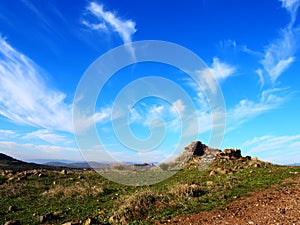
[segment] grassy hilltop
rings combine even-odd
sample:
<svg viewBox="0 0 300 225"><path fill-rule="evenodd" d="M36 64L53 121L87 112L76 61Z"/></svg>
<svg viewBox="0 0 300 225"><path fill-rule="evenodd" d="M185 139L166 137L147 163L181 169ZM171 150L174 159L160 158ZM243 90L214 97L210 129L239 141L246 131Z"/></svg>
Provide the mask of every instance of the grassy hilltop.
<svg viewBox="0 0 300 225"><path fill-rule="evenodd" d="M21 224L134 224L150 224L169 219L177 215L192 213L218 208L223 209L228 203L245 195L250 192L263 190L273 184L286 185L283 181L287 178L292 178L300 175L300 168L274 165L247 157L237 157L233 154L219 153L208 167L204 169L198 169L204 156L193 155L186 166L173 176L162 182L156 184L138 187L121 185L105 179L93 170L49 170L44 168L21 171L17 172L7 168L0 170L0 224L13 220L19 220ZM159 177L159 174L172 169L172 165L151 168Z"/></svg>

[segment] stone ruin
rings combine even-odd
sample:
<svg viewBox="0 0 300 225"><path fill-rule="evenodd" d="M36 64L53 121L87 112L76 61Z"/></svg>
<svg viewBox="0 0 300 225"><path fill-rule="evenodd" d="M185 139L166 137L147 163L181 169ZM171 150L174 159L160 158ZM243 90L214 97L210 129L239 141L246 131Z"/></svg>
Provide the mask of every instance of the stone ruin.
<svg viewBox="0 0 300 225"><path fill-rule="evenodd" d="M240 149L234 148L228 148L223 150L225 151L222 151L218 149L211 148L204 144L200 141L193 141L192 143L185 147L184 151L193 155L194 156L212 155L216 155L217 157L222 158L238 159L242 158L241 151Z"/></svg>
<svg viewBox="0 0 300 225"><path fill-rule="evenodd" d="M234 148L227 148L229 149L224 149L224 151L221 151L217 153L217 156L220 158L238 159L242 158L241 151L240 149Z"/></svg>

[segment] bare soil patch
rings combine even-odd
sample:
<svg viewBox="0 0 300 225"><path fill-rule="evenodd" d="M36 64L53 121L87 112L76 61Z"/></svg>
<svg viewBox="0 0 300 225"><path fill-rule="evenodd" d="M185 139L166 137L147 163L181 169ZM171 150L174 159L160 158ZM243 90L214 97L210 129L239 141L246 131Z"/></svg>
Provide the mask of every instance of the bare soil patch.
<svg viewBox="0 0 300 225"><path fill-rule="evenodd" d="M255 224L272 224L277 225L296 224L300 224L300 174L295 174L294 179L288 179L280 185L275 185L265 190L258 192L250 193L249 196L238 199L228 205L225 210L221 210L215 209L210 211L206 211L195 214L189 214L177 216L169 220L160 222L157 224L180 224L184 225L195 224L203 225L207 224L211 225L216 224L228 224L232 225Z"/></svg>

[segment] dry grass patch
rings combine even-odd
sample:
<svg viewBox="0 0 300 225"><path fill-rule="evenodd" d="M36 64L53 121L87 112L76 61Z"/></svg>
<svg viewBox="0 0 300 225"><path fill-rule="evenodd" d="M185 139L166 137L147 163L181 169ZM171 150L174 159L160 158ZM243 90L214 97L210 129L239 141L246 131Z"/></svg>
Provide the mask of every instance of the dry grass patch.
<svg viewBox="0 0 300 225"><path fill-rule="evenodd" d="M197 184L179 184L177 185L172 187L169 192L171 194L180 197L199 197L205 194L204 188L201 185Z"/></svg>
<svg viewBox="0 0 300 225"><path fill-rule="evenodd" d="M90 183L81 182L77 182L73 184L64 184L66 185L59 184L55 184L55 186L43 193L44 196L53 197L63 197L68 198L74 196L78 196L82 197L91 196L95 197L101 195L104 191L102 186L92 186L88 184Z"/></svg>

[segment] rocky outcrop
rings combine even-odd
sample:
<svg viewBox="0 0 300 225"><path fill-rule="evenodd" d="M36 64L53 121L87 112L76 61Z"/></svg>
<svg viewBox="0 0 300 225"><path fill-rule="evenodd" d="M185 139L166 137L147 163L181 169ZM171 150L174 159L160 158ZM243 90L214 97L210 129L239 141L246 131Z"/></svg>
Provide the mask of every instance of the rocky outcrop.
<svg viewBox="0 0 300 225"><path fill-rule="evenodd" d="M207 146L201 142L199 141L195 141L193 142L189 145L185 147L184 151L187 152L191 153L196 156L201 156L205 154L205 150L209 147Z"/></svg>

